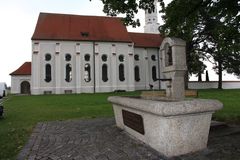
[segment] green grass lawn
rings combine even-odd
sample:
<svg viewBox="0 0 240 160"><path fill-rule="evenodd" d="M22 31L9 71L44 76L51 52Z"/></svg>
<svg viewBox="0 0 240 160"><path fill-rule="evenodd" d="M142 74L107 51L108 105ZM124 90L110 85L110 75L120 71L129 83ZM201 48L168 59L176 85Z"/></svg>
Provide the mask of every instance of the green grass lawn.
<svg viewBox="0 0 240 160"><path fill-rule="evenodd" d="M199 90L199 98L210 99L217 99L221 101L224 105L224 108L213 115L213 119L219 120L220 121L224 121L230 123L235 123L240 124L240 89L222 90L213 89L209 90Z"/></svg>
<svg viewBox="0 0 240 160"><path fill-rule="evenodd" d="M112 117L113 113L112 108L110 103L108 103L107 98L112 95L138 95L140 92L132 92L128 93L111 93L93 94L53 95L31 96L11 96L4 104L5 111L5 115L3 119L0 119L0 160L12 160L16 159L16 156L20 150L27 141L31 133L33 128L38 122L47 121L61 120L74 119L85 118L108 117Z"/></svg>
<svg viewBox="0 0 240 160"><path fill-rule="evenodd" d="M5 111L5 117L2 119L0 119L0 160L11 160L15 159L17 154L22 148L27 141L31 133L33 128L38 122L47 121L61 120L72 119L87 118L106 117L112 117L113 113L112 108L110 103L108 103L107 98L112 95L139 95L141 92L130 92L126 93L101 93L95 94L61 95L52 95L30 96L10 96L9 100L4 103ZM199 90L199 98L209 98L218 99L224 103L224 109L214 114L214 118L218 120L222 120L230 122L239 123L240 121L240 90Z"/></svg>

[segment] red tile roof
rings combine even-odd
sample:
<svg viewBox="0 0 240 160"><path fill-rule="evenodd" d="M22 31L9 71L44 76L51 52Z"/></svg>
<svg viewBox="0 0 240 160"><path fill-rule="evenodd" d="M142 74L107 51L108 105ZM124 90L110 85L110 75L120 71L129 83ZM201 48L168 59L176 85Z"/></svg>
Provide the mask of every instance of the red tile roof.
<svg viewBox="0 0 240 160"><path fill-rule="evenodd" d="M126 28L123 24L120 18L109 17L91 16L70 15L64 14L42 13L40 13L36 27L33 35L31 40L71 40L75 41L79 40L84 41L103 41L128 42L132 42Z"/></svg>
<svg viewBox="0 0 240 160"><path fill-rule="evenodd" d="M22 65L16 70L9 75L31 75L31 62L26 62Z"/></svg>
<svg viewBox="0 0 240 160"><path fill-rule="evenodd" d="M134 43L134 47L145 47L143 48L148 47L159 48L162 42L164 37L163 36L159 34L155 34L141 33L137 33L129 32L129 34L131 38Z"/></svg>

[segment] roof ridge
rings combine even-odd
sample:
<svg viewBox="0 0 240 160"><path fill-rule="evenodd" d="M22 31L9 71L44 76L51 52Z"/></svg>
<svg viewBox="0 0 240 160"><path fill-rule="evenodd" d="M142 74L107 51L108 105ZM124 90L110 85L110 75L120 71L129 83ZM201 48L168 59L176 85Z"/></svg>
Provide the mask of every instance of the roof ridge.
<svg viewBox="0 0 240 160"><path fill-rule="evenodd" d="M112 18L121 19L125 17L119 17L109 16L105 16L91 15L85 15L73 14L61 13L47 12L40 12L39 15L42 14L54 15L65 16L63 15L68 16L74 16L89 17L95 17L99 18L97 17L102 18Z"/></svg>
<svg viewBox="0 0 240 160"><path fill-rule="evenodd" d="M164 36L160 33L158 34L154 33L150 33L138 32L129 32L127 33L134 34L139 34L152 35L157 35Z"/></svg>

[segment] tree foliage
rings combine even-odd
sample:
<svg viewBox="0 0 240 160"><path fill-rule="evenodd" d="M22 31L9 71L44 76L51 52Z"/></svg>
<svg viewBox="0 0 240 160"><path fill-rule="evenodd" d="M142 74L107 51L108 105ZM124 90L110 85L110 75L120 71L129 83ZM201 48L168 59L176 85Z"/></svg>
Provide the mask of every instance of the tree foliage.
<svg viewBox="0 0 240 160"><path fill-rule="evenodd" d="M225 70L229 73L233 73L239 76L240 74L240 57L239 39L240 35L239 20L240 16L239 11L239 4L238 0L197 0L193 1L189 0L173 0L169 5L164 11L165 15L164 16L165 24L161 27L161 31L171 36L178 36L182 38L187 41L187 51L189 66L196 66L191 64L191 62L195 63L192 59L196 56L203 59L209 59L211 56L214 60L215 67L214 68L219 76L219 88L222 88L222 71Z"/></svg>
<svg viewBox="0 0 240 160"><path fill-rule="evenodd" d="M124 21L125 25L131 25L134 27L140 26L140 23L139 18L137 18L136 19L135 14L137 14L139 9L149 10L149 12L154 11L154 1L152 0L101 0L104 5L103 12L110 16L124 15ZM164 5L163 0L158 0L163 7Z"/></svg>

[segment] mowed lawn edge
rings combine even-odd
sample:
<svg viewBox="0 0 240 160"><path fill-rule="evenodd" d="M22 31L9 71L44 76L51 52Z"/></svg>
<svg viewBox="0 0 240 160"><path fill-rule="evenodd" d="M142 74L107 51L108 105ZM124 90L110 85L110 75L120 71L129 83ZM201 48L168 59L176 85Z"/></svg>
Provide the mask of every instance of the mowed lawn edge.
<svg viewBox="0 0 240 160"><path fill-rule="evenodd" d="M91 118L108 117L113 117L113 111L111 105L106 99L110 96L117 96L121 95L128 96L135 96L140 95L140 91L134 92L112 93L83 94L59 95L22 96L9 96L9 100L4 103L5 111L5 117L2 119L0 119L0 160L11 160L16 159L17 155L27 141L34 127L38 122L62 120L75 119ZM214 114L213 117L214 119L234 123L240 123L240 90L216 90L212 89L210 90L199 90L199 98L210 99L217 99L224 103L224 109Z"/></svg>

